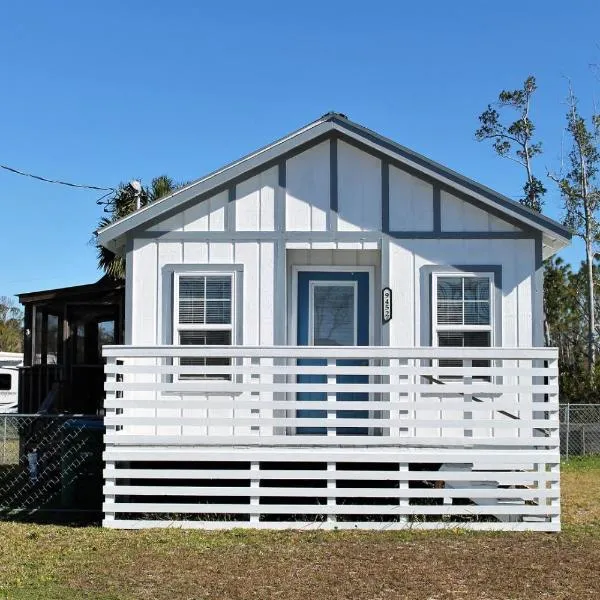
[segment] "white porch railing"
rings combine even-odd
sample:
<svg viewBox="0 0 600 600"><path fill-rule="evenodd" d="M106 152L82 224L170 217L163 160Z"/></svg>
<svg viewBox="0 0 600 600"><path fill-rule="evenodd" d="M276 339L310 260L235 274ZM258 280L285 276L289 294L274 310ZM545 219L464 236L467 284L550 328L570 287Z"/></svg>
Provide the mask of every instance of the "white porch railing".
<svg viewBox="0 0 600 600"><path fill-rule="evenodd" d="M476 528L555 529L559 527L558 474L559 455L557 350L542 348L243 347L162 346L150 347L106 346L106 446L105 525L113 526L173 525L173 512L189 516L178 522L188 526L370 526L439 526L441 517ZM164 519L139 520L139 513L167 515ZM160 496L162 501L143 502L147 496ZM130 485L132 478L146 483Z"/></svg>

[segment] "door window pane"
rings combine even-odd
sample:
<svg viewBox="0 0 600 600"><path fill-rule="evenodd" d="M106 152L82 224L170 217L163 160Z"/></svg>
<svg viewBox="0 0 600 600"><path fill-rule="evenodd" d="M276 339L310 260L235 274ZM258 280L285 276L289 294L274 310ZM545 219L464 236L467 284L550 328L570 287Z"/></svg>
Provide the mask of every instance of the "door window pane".
<svg viewBox="0 0 600 600"><path fill-rule="evenodd" d="M355 317L355 287L347 285L316 285L313 289L313 344L317 346L348 346L355 345L355 332L356 328Z"/></svg>

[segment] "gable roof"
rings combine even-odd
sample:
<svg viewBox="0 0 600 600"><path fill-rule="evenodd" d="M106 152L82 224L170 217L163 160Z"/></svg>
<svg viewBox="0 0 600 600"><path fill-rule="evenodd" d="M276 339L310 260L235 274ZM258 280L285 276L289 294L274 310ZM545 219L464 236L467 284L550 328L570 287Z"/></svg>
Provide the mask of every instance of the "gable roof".
<svg viewBox="0 0 600 600"><path fill-rule="evenodd" d="M571 237L570 231L558 222L532 210L517 202L489 188L350 120L340 113L330 112L315 121L288 135L179 189L155 202L97 231L99 243L116 252L123 246L126 234L161 217L166 218L169 214L200 196L226 188L232 181L249 177L258 170L263 170L277 163L288 155L298 153L307 147L334 135L351 140L370 147L374 152L388 157L410 169L447 186L499 211L531 228L543 232L546 244L555 251L567 244Z"/></svg>

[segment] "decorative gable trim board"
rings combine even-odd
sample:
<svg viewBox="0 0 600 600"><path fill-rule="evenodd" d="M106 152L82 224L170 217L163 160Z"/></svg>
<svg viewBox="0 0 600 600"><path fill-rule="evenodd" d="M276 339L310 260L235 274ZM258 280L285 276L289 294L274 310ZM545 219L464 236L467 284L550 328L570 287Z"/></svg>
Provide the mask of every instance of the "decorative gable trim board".
<svg viewBox="0 0 600 600"><path fill-rule="evenodd" d="M559 223L542 214L538 213L487 187L440 164L358 124L336 115L332 118L337 130L359 141L365 142L376 149L383 149L394 157L398 157L405 166L415 168L423 174L428 175L435 181L445 181L449 186L480 198L486 203L495 203L507 210L515 213L538 228L545 228L566 239L570 239L571 235L568 229Z"/></svg>
<svg viewBox="0 0 600 600"><path fill-rule="evenodd" d="M160 200L98 231L99 243L114 251L120 251L124 242L123 237L139 227L148 227L176 212L183 210L188 203L200 201L260 172L310 148L327 139L332 139L332 150L330 160L332 175L337 171L337 159L334 166L336 138L341 139L359 147L408 172L430 182L435 186L467 201L485 206L485 210L520 227L544 232L549 238L547 246L561 247L571 236L569 231L557 222L531 210L514 201L390 140L335 113L331 113L284 138L216 171ZM335 213L337 196L337 180L331 176L331 213Z"/></svg>

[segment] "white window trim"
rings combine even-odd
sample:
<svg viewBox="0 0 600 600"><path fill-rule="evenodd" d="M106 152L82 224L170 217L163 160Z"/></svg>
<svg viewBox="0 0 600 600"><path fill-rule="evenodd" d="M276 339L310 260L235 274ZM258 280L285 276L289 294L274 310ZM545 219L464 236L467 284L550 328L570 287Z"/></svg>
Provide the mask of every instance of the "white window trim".
<svg viewBox="0 0 600 600"><path fill-rule="evenodd" d="M237 341L237 322L238 318L237 287L237 270L224 271L217 271L207 270L205 271L178 271L174 273L173 286L173 311L172 318L173 326L172 341L173 345L179 345L179 335L180 331L224 331L226 330L231 332L231 345L236 345ZM179 281L181 277L210 277L212 276L230 277L232 282L231 289L231 323L227 324L179 324Z"/></svg>
<svg viewBox="0 0 600 600"><path fill-rule="evenodd" d="M450 271L444 272L443 271L432 273L431 314L432 347L438 347L438 332L449 331L465 332L490 331L490 343L489 347L493 347L495 343L495 312L496 308L495 303L495 278L493 272L482 272ZM438 278L456 278L487 278L489 285L489 292L490 314L489 324L485 325L438 325L437 320L437 300Z"/></svg>

